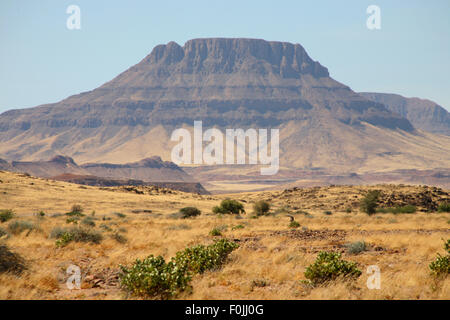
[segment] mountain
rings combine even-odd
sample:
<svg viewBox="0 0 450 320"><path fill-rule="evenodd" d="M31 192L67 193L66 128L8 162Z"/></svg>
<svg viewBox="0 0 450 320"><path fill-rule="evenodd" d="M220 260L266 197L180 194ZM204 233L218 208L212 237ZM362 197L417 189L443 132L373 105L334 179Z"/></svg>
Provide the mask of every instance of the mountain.
<svg viewBox="0 0 450 320"><path fill-rule="evenodd" d="M421 169L448 168L450 163L450 138L415 129L409 120L389 110L384 104L370 100L331 78L326 67L311 59L300 44L252 39L211 38L190 40L181 46L174 42L157 46L141 61L97 89L72 96L60 102L27 109L11 110L0 115L0 157L10 160L35 160L46 159L57 154L66 154L81 162L127 163L157 155L168 161L174 144L168 140L173 130L181 127L192 128L194 120L203 120L203 127L234 128L280 128L280 166L286 169L325 170L332 173L385 171L403 169Z"/></svg>
<svg viewBox="0 0 450 320"><path fill-rule="evenodd" d="M103 163L78 165L71 157L58 155L47 161L13 161L10 163L4 160L0 159L0 170L14 171L19 172L25 172L31 175L36 176L50 178L61 176L65 178L83 177L96 178L123 179L128 180L132 179L139 180L146 182L193 182L192 176L190 176L174 163L167 161L162 161L160 157L154 157L142 160L134 163L118 164Z"/></svg>
<svg viewBox="0 0 450 320"><path fill-rule="evenodd" d="M416 128L439 134L450 135L450 113L445 109L433 101L417 98L406 98L400 95L394 94L363 92L359 94L366 98L376 102L384 104L391 111L399 114L403 117L408 119L412 124Z"/></svg>

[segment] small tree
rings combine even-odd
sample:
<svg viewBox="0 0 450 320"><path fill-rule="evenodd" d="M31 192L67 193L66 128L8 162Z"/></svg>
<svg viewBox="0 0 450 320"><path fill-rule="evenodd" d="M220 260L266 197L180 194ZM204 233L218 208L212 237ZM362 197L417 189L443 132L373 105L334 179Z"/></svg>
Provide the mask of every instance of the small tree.
<svg viewBox="0 0 450 320"><path fill-rule="evenodd" d="M267 215L270 209L270 203L266 201L262 200L255 202L253 206L253 212L256 216Z"/></svg>
<svg viewBox="0 0 450 320"><path fill-rule="evenodd" d="M220 206L216 206L212 209L214 213L221 214L236 214L245 213L244 207L243 207L242 203L238 202L239 201L228 199L226 199L221 202Z"/></svg>
<svg viewBox="0 0 450 320"><path fill-rule="evenodd" d="M376 209L378 206L378 202L381 192L378 190L372 190L367 193L365 197L361 200L360 207L361 210L369 215L376 213Z"/></svg>
<svg viewBox="0 0 450 320"><path fill-rule="evenodd" d="M181 213L183 218L187 218L197 216L201 214L201 212L198 208L194 207L185 207L181 209L180 208L180 213Z"/></svg>

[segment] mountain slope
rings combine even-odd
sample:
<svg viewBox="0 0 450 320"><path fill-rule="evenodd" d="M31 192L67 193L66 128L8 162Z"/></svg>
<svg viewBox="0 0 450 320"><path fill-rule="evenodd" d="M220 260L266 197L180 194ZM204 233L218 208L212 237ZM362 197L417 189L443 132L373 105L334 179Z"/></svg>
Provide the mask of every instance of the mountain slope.
<svg viewBox="0 0 450 320"><path fill-rule="evenodd" d="M439 134L450 135L450 113L435 102L429 100L416 98L406 98L400 95L394 94L363 92L359 94L366 98L385 105L390 110L399 114L403 117L407 118L413 125L416 128Z"/></svg>
<svg viewBox="0 0 450 320"><path fill-rule="evenodd" d="M157 155L169 161L172 145L169 139L172 130L183 126L190 128L195 120L202 120L204 128L215 126L219 128L280 128L280 166L291 168L324 168L333 171L365 171L407 168L425 169L450 166L450 137L436 136L416 130L407 119L389 110L384 104L368 100L330 77L327 69L311 59L301 45L252 39L232 39L214 38L190 40L182 47L173 42L155 47L150 54L137 64L95 90L72 96L58 103L22 110L11 110L0 115L0 156L6 159L47 159L51 156L62 153L70 155L80 162L103 162L126 163Z"/></svg>

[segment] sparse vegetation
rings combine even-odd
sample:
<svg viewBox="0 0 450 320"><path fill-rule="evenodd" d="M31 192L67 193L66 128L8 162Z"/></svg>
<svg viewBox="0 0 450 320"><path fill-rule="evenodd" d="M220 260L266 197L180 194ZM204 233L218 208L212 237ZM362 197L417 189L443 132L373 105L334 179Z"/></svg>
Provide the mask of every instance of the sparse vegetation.
<svg viewBox="0 0 450 320"><path fill-rule="evenodd" d="M53 229L50 236L52 238L56 238L56 246L64 246L73 241L78 242L87 242L96 244L100 243L103 238L99 232L92 230L76 227L66 228L62 228L58 227Z"/></svg>
<svg viewBox="0 0 450 320"><path fill-rule="evenodd" d="M28 230L29 232L33 230L38 229L36 225L34 223L27 221L13 221L8 225L8 229L11 234L16 235L22 233L23 231Z"/></svg>
<svg viewBox="0 0 450 320"><path fill-rule="evenodd" d="M124 218L127 216L125 214L118 212L114 212L113 214L117 216L119 218Z"/></svg>
<svg viewBox="0 0 450 320"><path fill-rule="evenodd" d="M88 217L86 217L82 220L81 221L82 224L90 227L95 227L96 224L95 223L92 217L90 216Z"/></svg>
<svg viewBox="0 0 450 320"><path fill-rule="evenodd" d="M122 244L126 243L128 241L126 237L117 232L115 232L110 236L119 243Z"/></svg>
<svg viewBox="0 0 450 320"><path fill-rule="evenodd" d="M362 272L358 269L356 263L346 261L341 258L341 254L337 252L331 252L323 251L319 253L317 258L315 262L309 266L307 268L304 274L307 279L314 285L323 284L329 281L334 280L340 277L343 278L356 278L360 276Z"/></svg>
<svg viewBox="0 0 450 320"><path fill-rule="evenodd" d="M408 214L415 213L417 209L415 206L411 205L404 205L406 206L402 206L390 207L380 208L376 209L376 212L383 213L403 214Z"/></svg>
<svg viewBox="0 0 450 320"><path fill-rule="evenodd" d="M83 211L83 209L81 205L76 204L72 206L71 211L66 213L66 215L71 216L84 216Z"/></svg>
<svg viewBox="0 0 450 320"><path fill-rule="evenodd" d="M238 245L225 239L222 239L209 246L200 245L188 248L179 252L167 263L162 256L156 257L152 255L143 260L137 259L131 267L120 266L121 270L120 281L122 288L131 293L145 298L154 297L158 297L162 299L168 299L187 289L193 275L218 268L224 263L227 257Z"/></svg>
<svg viewBox="0 0 450 320"><path fill-rule="evenodd" d="M194 207L185 207L181 209L179 211L182 216L182 218L188 218L197 216L201 214L201 212L198 208Z"/></svg>
<svg viewBox="0 0 450 320"><path fill-rule="evenodd" d="M322 212L326 215L332 215L332 212L327 210L327 211Z"/></svg>
<svg viewBox="0 0 450 320"><path fill-rule="evenodd" d="M9 237L9 234L5 229L1 228L0 229L0 239L3 237L7 237L5 238Z"/></svg>
<svg viewBox="0 0 450 320"><path fill-rule="evenodd" d="M235 200L230 199L226 199L221 202L220 206L217 206L213 207L213 213L220 214L238 214L245 213L244 207L243 204Z"/></svg>
<svg viewBox="0 0 450 320"><path fill-rule="evenodd" d="M266 201L262 200L255 202L253 206L253 214L257 216L261 216L266 215L269 213L270 209L270 203Z"/></svg>
<svg viewBox="0 0 450 320"><path fill-rule="evenodd" d="M450 202L442 202L444 203L440 203L437 210L439 211L437 212L450 212Z"/></svg>
<svg viewBox="0 0 450 320"><path fill-rule="evenodd" d="M13 218L14 217L14 213L13 210L9 209L3 209L5 210L0 210L0 222L5 222Z"/></svg>
<svg viewBox="0 0 450 320"><path fill-rule="evenodd" d="M429 267L433 276L447 276L450 272L450 239L448 239L444 244L444 250L445 250L447 254L445 255L437 254L437 258L432 262L430 263Z"/></svg>
<svg viewBox="0 0 450 320"><path fill-rule="evenodd" d="M381 190L370 190L361 201L360 204L360 208L361 210L369 215L375 214L378 206L378 201L381 194Z"/></svg>
<svg viewBox="0 0 450 320"><path fill-rule="evenodd" d="M5 244L0 244L0 274L6 272L7 272L19 275L26 269L25 261L19 254L12 252Z"/></svg>

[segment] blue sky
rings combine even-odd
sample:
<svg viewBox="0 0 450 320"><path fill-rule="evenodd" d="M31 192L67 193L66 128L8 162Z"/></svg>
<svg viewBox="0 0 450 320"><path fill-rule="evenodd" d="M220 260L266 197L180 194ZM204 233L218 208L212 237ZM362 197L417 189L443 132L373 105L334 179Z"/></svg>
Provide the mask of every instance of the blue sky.
<svg viewBox="0 0 450 320"><path fill-rule="evenodd" d="M450 0L420 1L345 0L287 1L233 1L196 0L184 1L131 1L57 0L50 1L0 0L0 112L15 108L29 107L58 101L70 95L94 89L142 59L158 44L174 41L182 45L189 39L205 37L243 37L292 42L303 45L311 57L328 68L332 77L358 91L387 92L430 99L450 110ZM81 10L81 30L66 29L67 7L72 4L78 5ZM381 8L381 30L368 30L366 8L373 4Z"/></svg>

